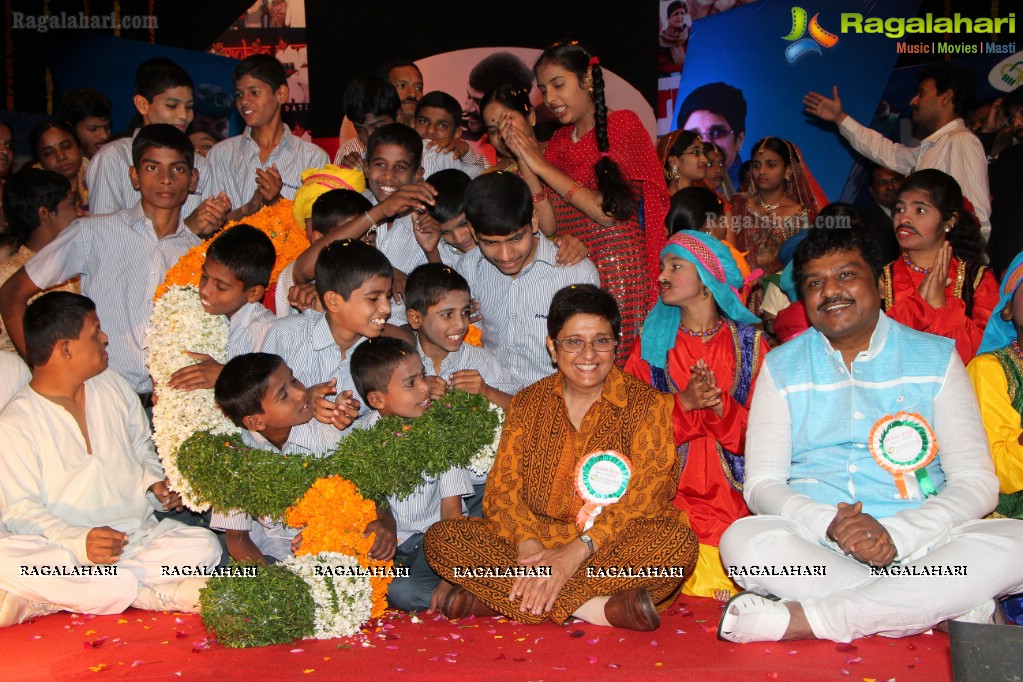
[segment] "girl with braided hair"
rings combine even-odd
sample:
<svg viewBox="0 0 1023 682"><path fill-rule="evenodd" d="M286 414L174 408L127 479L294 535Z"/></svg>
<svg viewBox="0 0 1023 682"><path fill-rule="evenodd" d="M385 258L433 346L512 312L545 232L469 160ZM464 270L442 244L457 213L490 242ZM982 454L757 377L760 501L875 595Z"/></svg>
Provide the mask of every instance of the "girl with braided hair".
<svg viewBox="0 0 1023 682"><path fill-rule="evenodd" d="M600 274L601 286L615 297L622 314L619 354L620 362L628 357L643 317L658 295L653 284L659 271L659 254L666 241L665 219L669 202L662 170L652 140L636 114L630 111L608 111L604 95L604 77L598 60L577 42L558 43L544 50L533 69L546 103L564 126L555 133L542 154L536 142L517 129L510 114L501 125L501 139L515 158L545 183L545 189L533 195L535 203L551 202L558 230L581 239Z"/></svg>
<svg viewBox="0 0 1023 682"><path fill-rule="evenodd" d="M936 169L926 169L911 174L902 182L893 215L896 235L901 251L901 256L883 269L883 306L889 317L914 329L953 339L965 365L977 354L988 320L999 301L998 285L990 269L982 265L984 244L978 223L964 197L957 181L949 175Z"/></svg>

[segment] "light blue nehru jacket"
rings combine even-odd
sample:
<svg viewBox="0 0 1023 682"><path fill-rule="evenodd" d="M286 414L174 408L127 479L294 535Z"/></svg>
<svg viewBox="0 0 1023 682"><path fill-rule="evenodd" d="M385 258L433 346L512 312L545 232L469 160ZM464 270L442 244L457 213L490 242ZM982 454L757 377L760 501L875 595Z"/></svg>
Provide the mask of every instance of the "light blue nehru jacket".
<svg viewBox="0 0 1023 682"><path fill-rule="evenodd" d="M870 430L881 417L901 411L918 413L933 427L934 400L943 385L950 358L956 352L952 340L912 330L881 314L869 347L852 362L850 374L841 357L818 331L812 328L764 357L779 392L788 401L792 422L792 462L789 487L823 504L862 501L863 511L879 519L894 516L897 512L921 506L922 499L901 500L892 475L876 464L867 447ZM939 494L946 483L940 465L940 441L938 454L926 470Z"/></svg>

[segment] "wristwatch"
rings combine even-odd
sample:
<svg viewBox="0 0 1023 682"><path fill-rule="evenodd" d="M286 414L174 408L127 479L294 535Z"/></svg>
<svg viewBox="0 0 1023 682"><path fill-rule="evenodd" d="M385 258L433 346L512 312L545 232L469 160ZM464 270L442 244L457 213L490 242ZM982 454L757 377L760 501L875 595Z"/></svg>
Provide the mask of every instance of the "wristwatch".
<svg viewBox="0 0 1023 682"><path fill-rule="evenodd" d="M579 536L580 540L583 541L588 548L591 557L595 552L595 548L592 540L588 534L584 534Z"/></svg>

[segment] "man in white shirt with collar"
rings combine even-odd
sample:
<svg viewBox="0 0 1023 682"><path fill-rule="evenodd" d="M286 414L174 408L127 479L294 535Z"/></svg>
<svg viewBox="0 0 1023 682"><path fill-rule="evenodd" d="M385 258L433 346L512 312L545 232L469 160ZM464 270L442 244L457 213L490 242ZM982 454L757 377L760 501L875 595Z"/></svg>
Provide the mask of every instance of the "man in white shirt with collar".
<svg viewBox="0 0 1023 682"><path fill-rule="evenodd" d="M158 522L153 511L180 508L180 496L169 490L151 439L146 417L130 385L107 365L107 337L101 328L95 305L89 298L67 292L50 292L30 304L24 320L27 357L34 370L30 383L14 396L0 415L0 510L9 533L0 540L0 628L61 609L98 614L119 613L128 607L195 612L205 578L171 576L166 568L179 567L201 572L217 566L221 553L216 537L206 529L189 527L169 519Z"/></svg>
<svg viewBox="0 0 1023 682"><path fill-rule="evenodd" d="M969 130L962 118L972 105L973 87L972 76L963 70L946 65L936 65L921 71L917 93L910 102L913 123L927 134L916 148L892 142L880 133L862 125L845 113L835 85L832 99L812 91L803 98L807 113L837 124L840 132L860 154L885 167L905 175L917 170L935 168L951 175L961 185L964 197L972 204L985 240L990 232L990 203L986 156L980 139Z"/></svg>

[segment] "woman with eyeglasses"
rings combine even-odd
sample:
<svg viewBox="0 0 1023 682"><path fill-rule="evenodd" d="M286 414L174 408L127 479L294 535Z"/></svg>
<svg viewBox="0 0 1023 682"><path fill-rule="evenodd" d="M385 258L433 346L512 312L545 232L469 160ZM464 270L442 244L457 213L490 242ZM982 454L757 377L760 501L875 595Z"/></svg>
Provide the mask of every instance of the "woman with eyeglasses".
<svg viewBox="0 0 1023 682"><path fill-rule="evenodd" d="M501 139L517 161L544 182L544 189L533 195L540 215L550 203L559 233L568 233L583 242L599 273L602 287L614 296L623 317L619 351L627 358L644 315L657 298L652 282L658 268L658 255L666 240L664 221L669 201L663 174L651 138L636 114L628 110L608 111L604 95L604 75L598 59L576 42L556 44L543 52L533 70L547 105L562 124L542 153L535 141L515 126L511 115L501 123Z"/></svg>
<svg viewBox="0 0 1023 682"><path fill-rule="evenodd" d="M483 502L484 518L457 518L433 524L425 536L425 551L431 566L453 587L436 592L432 607L449 618L502 615L520 623L563 622L573 616L591 624L649 631L659 627L658 610L668 607L697 560L697 541L682 511L671 504L680 470L672 438L672 399L615 367L614 356L621 318L613 296L593 285L568 286L554 295L549 312L547 347L558 372L523 389L512 399ZM497 570L550 568L550 575L495 577ZM621 576L626 567L666 567L651 576ZM486 576L462 575L464 567L481 565L496 568Z"/></svg>
<svg viewBox="0 0 1023 682"><path fill-rule="evenodd" d="M673 414L674 439L683 468L674 498L675 506L686 511L700 544L696 571L687 577L683 593L696 596L719 597L738 591L720 561L718 546L722 533L735 520L750 514L743 497L745 435L750 403L757 374L768 349L761 332L754 327L760 320L744 307L738 293L746 283L727 245L705 232L685 230L674 234L661 254L660 299L644 322L642 335L624 369L663 392L674 394L676 405Z"/></svg>

